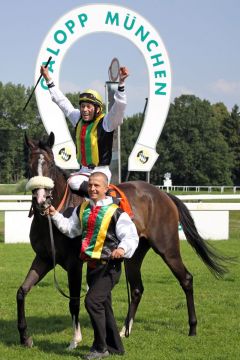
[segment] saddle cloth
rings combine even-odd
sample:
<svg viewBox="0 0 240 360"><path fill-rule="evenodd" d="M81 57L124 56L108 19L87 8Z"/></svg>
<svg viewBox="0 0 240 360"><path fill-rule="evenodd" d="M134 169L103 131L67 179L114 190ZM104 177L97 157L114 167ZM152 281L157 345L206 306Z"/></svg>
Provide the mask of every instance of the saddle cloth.
<svg viewBox="0 0 240 360"><path fill-rule="evenodd" d="M131 206L124 192L117 187L116 185L110 184L109 187L109 195L115 197L120 198L120 202L119 207L129 215L131 219L134 217Z"/></svg>

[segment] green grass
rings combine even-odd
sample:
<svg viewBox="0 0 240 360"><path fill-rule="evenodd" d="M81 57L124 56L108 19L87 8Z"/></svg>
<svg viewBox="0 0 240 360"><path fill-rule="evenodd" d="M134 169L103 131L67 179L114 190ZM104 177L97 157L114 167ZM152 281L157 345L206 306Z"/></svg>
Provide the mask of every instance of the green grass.
<svg viewBox="0 0 240 360"><path fill-rule="evenodd" d="M1 212L0 210L0 243L3 242L4 242L4 212Z"/></svg>
<svg viewBox="0 0 240 360"><path fill-rule="evenodd" d="M198 336L190 339L187 335L188 330L186 306L184 294L175 279L159 257L150 251L143 264L143 278L145 290L130 338L124 340L126 355L123 357L127 360L145 359L182 360L198 359L211 360L235 360L239 358L240 348L239 341L240 325L240 298L239 294L240 282L240 264L230 265L230 271L223 280L217 280L211 275L186 242L180 244L185 265L194 276L195 302L198 319ZM0 243L0 287L1 291L0 312L0 360L20 359L24 360L28 357L35 360L46 359L71 359L78 358L86 353L91 345L93 334L90 322L82 301L81 318L83 341L77 350L68 353L65 349L71 339L72 333L70 316L68 310L68 301L57 293L53 285L53 276L52 272L37 286L31 291L26 300L26 312L29 334L33 336L34 346L31 350L20 347L16 323L16 291L24 279L34 256L32 249L29 244L17 244L11 245ZM234 256L239 255L240 227L240 213L233 210L230 214L230 241L213 241L214 245L225 254ZM127 308L127 296L124 275L113 293L113 302L116 318L120 328L123 323ZM66 274L58 266L57 274L60 283L67 292L67 284ZM13 185L3 188L0 184L0 193L11 194L16 192ZM0 242L3 241L4 222L3 213L0 212Z"/></svg>
<svg viewBox="0 0 240 360"><path fill-rule="evenodd" d="M181 249L184 263L194 277L195 301L198 320L198 335L194 337L188 337L187 315L184 295L180 287L164 263L157 255L150 251L143 264L143 278L145 290L130 338L124 340L126 355L123 357L127 360L145 359L155 360L188 360L192 359L217 360L235 360L239 358L240 348L239 340L240 326L240 298L239 294L240 282L240 264L230 265L229 272L223 280L216 280L209 272L187 243L182 240ZM39 285L32 289L26 300L26 312L29 334L33 336L34 347L30 349L22 348L19 344L18 334L16 326L16 304L15 300L16 292L25 277L34 256L32 249L29 244L0 244L0 286L1 290L0 313L0 358L4 360L17 359L23 360L27 358L36 360L45 359L74 359L85 354L92 342L93 334L89 318L83 305L81 311L81 321L83 340L79 348L69 354L65 349L72 336L70 316L68 310L68 301L57 292L53 285L53 273L48 274ZM115 315L120 329L127 310L127 297L124 273L120 283L113 291L113 303ZM228 255L239 255L239 238L233 238L228 241L214 241L214 245L220 251ZM57 271L58 279L62 287L66 290L66 274L58 266Z"/></svg>
<svg viewBox="0 0 240 360"><path fill-rule="evenodd" d="M230 211L229 220L230 238L232 238L239 239L240 242L240 213L239 211Z"/></svg>
<svg viewBox="0 0 240 360"><path fill-rule="evenodd" d="M0 184L0 194L3 195L12 195L12 194L16 195L18 193L17 188L18 188L18 184Z"/></svg>

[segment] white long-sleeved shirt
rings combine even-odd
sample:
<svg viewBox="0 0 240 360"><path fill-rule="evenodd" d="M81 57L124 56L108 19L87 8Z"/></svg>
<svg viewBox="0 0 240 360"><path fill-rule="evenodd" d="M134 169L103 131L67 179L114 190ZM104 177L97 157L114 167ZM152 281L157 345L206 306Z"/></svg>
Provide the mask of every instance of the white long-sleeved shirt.
<svg viewBox="0 0 240 360"><path fill-rule="evenodd" d="M106 132L110 132L114 130L123 123L124 113L127 103L126 95L125 91L120 91L116 90L114 97L114 103L109 112L105 116L103 120L103 127ZM74 107L64 94L60 90L60 89L54 86L50 88L49 87L49 91L53 102L55 102L63 112L65 116L69 119L73 126L75 127L79 120L81 115L80 110Z"/></svg>
<svg viewBox="0 0 240 360"><path fill-rule="evenodd" d="M125 252L124 257L129 259L133 255L138 245L139 239L136 227L127 213L123 212L119 217L116 226L115 230L119 243L118 247L123 248ZM71 238L81 235L82 231L80 224L79 216L77 215L77 211L78 207L76 207L73 212L70 218L65 218L60 212L56 212L52 219L57 228L64 234ZM91 206L101 206L108 205L112 204L112 197L107 197L104 199L99 201L95 204L94 202L90 200Z"/></svg>

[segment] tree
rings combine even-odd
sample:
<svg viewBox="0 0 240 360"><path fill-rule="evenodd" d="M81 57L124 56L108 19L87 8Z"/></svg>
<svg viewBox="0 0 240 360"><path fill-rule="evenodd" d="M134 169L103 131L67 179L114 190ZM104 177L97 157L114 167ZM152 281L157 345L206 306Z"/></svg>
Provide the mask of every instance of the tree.
<svg viewBox="0 0 240 360"><path fill-rule="evenodd" d="M224 137L230 149L231 154L233 158L233 162L232 179L234 185L240 185L240 115L239 108L236 104L232 110L230 116L224 118L222 122L222 127L221 129Z"/></svg>
<svg viewBox="0 0 240 360"><path fill-rule="evenodd" d="M15 85L11 83L4 85L0 82L0 117L1 147L1 157L0 161L1 169L1 181L8 183L15 182L21 179L25 171L24 158L23 154L24 140L23 134L25 130L28 134L28 135L36 138L40 138L46 133L39 115L35 98L33 97L29 103L25 111L22 110L32 90L31 88L26 88L21 85Z"/></svg>
<svg viewBox="0 0 240 360"><path fill-rule="evenodd" d="M19 130L17 133L14 129L0 129L0 170L1 168L0 177L0 183L15 183L19 181L23 177L24 173L24 151L23 142L24 132ZM15 146L19 143L22 145Z"/></svg>
<svg viewBox="0 0 240 360"><path fill-rule="evenodd" d="M214 112L209 102L205 100L201 100L193 95L183 95L174 100L174 104L171 104L167 120L160 138L157 150L159 154L160 167L157 163L156 168L161 168L160 173L171 172L172 174L173 183L184 185L231 185L232 183L230 175L232 166L232 158L227 144L221 132L221 127L218 120L214 115Z"/></svg>

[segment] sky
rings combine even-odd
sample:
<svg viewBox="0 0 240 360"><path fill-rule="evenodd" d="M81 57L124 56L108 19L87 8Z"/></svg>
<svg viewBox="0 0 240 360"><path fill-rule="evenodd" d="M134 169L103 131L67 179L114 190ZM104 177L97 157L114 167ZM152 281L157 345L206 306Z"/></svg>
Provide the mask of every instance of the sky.
<svg viewBox="0 0 240 360"><path fill-rule="evenodd" d="M0 15L0 41L1 45L0 60L0 81L5 84L9 82L33 87L36 62L43 40L51 28L62 16L70 11L83 5L95 3L109 3L129 8L143 16L158 32L167 50L171 66L172 76L172 88L171 101L182 94L193 94L212 103L223 102L230 112L235 103L240 106L240 52L239 48L240 26L240 0L234 0L120 0L102 1L59 0L10 0L1 2ZM89 35L79 39L66 54L62 63L60 77L60 87L63 92L78 92L88 88L95 88L104 96L104 85L108 78L108 68L113 57L118 57L120 64L129 67L130 75L126 83L126 88L128 96L128 103L126 115L130 116L135 113L142 112L145 104L145 99L148 95L148 77L146 63L141 53L134 44L122 37L113 34L102 33Z"/></svg>

